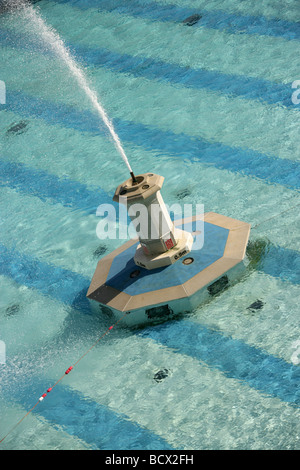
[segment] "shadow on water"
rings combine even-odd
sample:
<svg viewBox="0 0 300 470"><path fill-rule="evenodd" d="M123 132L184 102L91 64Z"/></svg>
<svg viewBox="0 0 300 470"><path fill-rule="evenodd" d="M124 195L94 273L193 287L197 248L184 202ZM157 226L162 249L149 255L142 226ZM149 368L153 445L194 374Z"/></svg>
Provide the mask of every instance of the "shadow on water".
<svg viewBox="0 0 300 470"><path fill-rule="evenodd" d="M246 255L249 261L248 269L251 271L259 269L267 255L271 246L270 241L266 238L257 238L259 239L249 240L246 250Z"/></svg>

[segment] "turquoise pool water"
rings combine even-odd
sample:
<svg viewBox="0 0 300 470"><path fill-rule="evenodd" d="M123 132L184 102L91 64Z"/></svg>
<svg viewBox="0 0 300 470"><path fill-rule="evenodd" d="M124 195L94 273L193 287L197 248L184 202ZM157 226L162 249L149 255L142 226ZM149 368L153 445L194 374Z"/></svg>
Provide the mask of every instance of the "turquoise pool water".
<svg viewBox="0 0 300 470"><path fill-rule="evenodd" d="M159 0L155 1L129 0L42 0L34 5L47 24L55 29L81 65L114 124L135 174L152 171L164 175L163 197L166 203L203 203L205 211L213 211L251 223L250 250L253 263L241 282L215 296L195 311L176 320L137 329L119 326L106 336L0 445L6 449L299 449L299 376L300 351L299 324L300 281L299 208L300 166L299 135L300 105L292 103L292 83L299 78L300 9L297 0L290 0L283 9L281 0L255 2L232 0ZM92 311L85 295L98 260L124 241L97 239L97 206L110 202L116 186L129 176L125 166L88 101L64 65L51 53L35 30L21 15L6 13L0 15L1 79L6 84L6 104L0 104L1 161L0 165L0 340L5 347L6 363L0 365L0 439L29 411L39 398L111 325L112 319L103 313ZM203 15L199 22L189 27L182 22L195 12ZM155 373L167 368L168 376L156 382Z"/></svg>

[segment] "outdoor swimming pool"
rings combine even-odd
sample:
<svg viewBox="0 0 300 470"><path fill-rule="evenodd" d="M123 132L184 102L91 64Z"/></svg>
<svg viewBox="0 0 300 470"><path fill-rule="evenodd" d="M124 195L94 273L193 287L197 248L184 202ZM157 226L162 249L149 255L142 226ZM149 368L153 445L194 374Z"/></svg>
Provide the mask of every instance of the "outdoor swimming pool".
<svg viewBox="0 0 300 470"><path fill-rule="evenodd" d="M175 320L138 328L115 327L0 445L4 449L299 449L300 357L299 312L300 295L299 212L300 163L299 136L300 109L292 83L299 79L300 8L297 0L290 0L284 10L281 1L221 0L42 0L33 5L47 24L56 30L86 74L113 123L136 175L150 171L166 177L162 192L166 204L204 204L205 212L212 211L251 223L249 252L253 263L240 282L218 294L196 310ZM2 97L0 108L0 367L0 439L31 409L41 395L106 331L113 321L105 312L91 310L85 295L99 259L121 245L125 240L98 240L96 207L111 202L115 189L129 174L94 110L72 76L21 14L5 12L0 15L0 32ZM182 21L196 12L203 17L191 27Z"/></svg>

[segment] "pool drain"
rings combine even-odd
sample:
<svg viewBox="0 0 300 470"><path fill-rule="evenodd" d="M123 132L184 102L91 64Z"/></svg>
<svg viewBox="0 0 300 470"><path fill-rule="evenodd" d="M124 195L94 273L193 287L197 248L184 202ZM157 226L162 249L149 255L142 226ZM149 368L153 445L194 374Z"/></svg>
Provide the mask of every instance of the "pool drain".
<svg viewBox="0 0 300 470"><path fill-rule="evenodd" d="M14 134L16 135L19 134L23 133L26 129L28 125L28 121L25 121L23 120L18 123L13 123L8 129L6 133L7 135Z"/></svg>
<svg viewBox="0 0 300 470"><path fill-rule="evenodd" d="M188 26L191 26L197 23L202 17L202 16L198 14L194 14L184 20L183 23L184 24Z"/></svg>
<svg viewBox="0 0 300 470"><path fill-rule="evenodd" d="M170 371L168 369L164 368L155 373L153 377L156 382L160 382L165 379L165 378L169 376Z"/></svg>

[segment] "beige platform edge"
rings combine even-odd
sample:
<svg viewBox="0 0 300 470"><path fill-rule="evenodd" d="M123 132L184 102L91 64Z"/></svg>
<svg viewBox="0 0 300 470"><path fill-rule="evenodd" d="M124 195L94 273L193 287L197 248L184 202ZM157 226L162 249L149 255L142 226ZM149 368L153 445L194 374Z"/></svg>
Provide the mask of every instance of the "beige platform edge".
<svg viewBox="0 0 300 470"><path fill-rule="evenodd" d="M99 261L87 294L88 298L119 311L124 312L143 308L184 298L191 296L220 277L239 263L244 259L250 232L250 224L228 217L212 212L195 216L182 220L174 221L175 225L181 225L192 221L201 220L216 225L230 230L224 252L223 257L218 260L200 272L183 284L140 294L133 296L117 290L105 284L112 262L116 256L138 242L138 239L130 240Z"/></svg>

